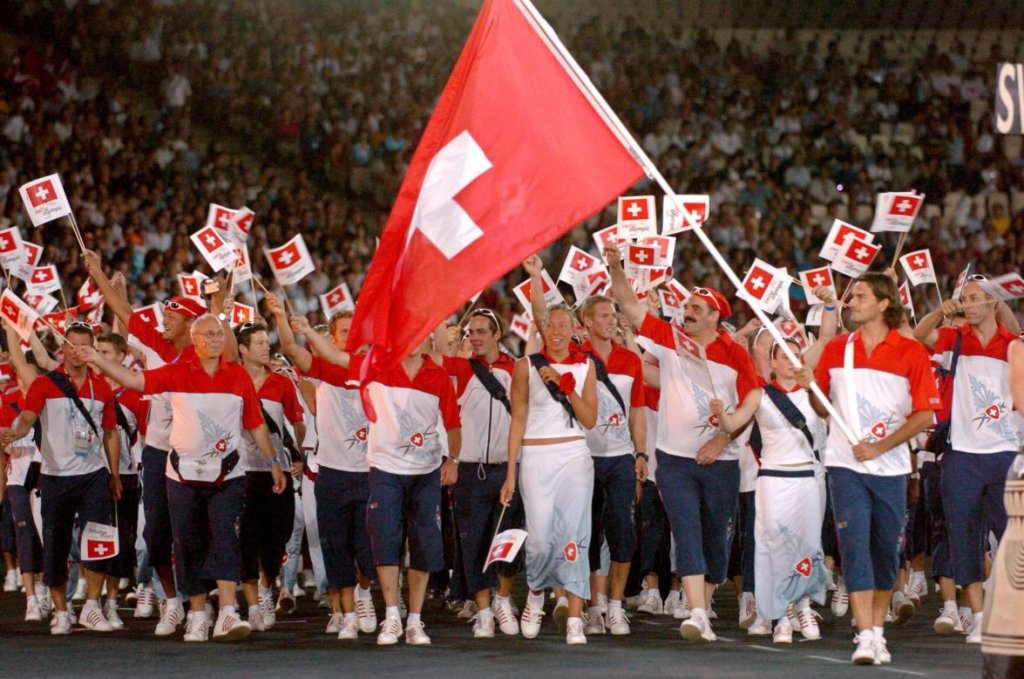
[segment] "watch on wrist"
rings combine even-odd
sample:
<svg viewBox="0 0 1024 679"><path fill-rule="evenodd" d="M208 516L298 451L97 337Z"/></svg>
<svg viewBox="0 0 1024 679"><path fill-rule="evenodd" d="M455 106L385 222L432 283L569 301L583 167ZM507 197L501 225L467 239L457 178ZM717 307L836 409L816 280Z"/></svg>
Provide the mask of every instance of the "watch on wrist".
<svg viewBox="0 0 1024 679"><path fill-rule="evenodd" d="M457 466L459 465L459 459L456 457L450 457L449 455L448 460L450 461Z"/></svg>
<svg viewBox="0 0 1024 679"><path fill-rule="evenodd" d="M278 461L278 458L275 456L265 460L266 461L267 467L270 468L274 466Z"/></svg>
<svg viewBox="0 0 1024 679"><path fill-rule="evenodd" d="M637 459L641 459L645 461L649 461L649 457L647 453L639 451L635 453L635 458Z"/></svg>
<svg viewBox="0 0 1024 679"><path fill-rule="evenodd" d="M916 480L920 479L920 473L918 472L914 472L909 475L910 480Z"/></svg>
<svg viewBox="0 0 1024 679"><path fill-rule="evenodd" d="M224 312L221 312L216 315L216 317L218 320L223 322L229 320L229 318L228 314Z"/></svg>

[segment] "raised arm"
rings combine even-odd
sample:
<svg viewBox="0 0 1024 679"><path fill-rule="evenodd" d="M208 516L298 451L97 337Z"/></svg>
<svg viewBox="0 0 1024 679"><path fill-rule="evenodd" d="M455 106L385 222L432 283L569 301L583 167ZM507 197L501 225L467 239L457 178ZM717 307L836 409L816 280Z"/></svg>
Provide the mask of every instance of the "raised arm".
<svg viewBox="0 0 1024 679"><path fill-rule="evenodd" d="M275 295L268 293L265 297L265 302L275 321L282 352L292 360L302 373L308 372L312 363L312 355L308 350L297 343L289 322L285 308Z"/></svg>
<svg viewBox="0 0 1024 679"><path fill-rule="evenodd" d="M543 292L543 263L539 256L535 254L526 259L523 264L524 269L529 274L531 283L531 312L534 318L534 323L538 328L542 323L545 315L547 311L547 307Z"/></svg>
<svg viewBox="0 0 1024 679"><path fill-rule="evenodd" d="M143 391L145 387L145 378L142 372L137 372L130 369L117 362L102 356L93 347L86 345L77 346L73 345L68 345L65 350L77 353L80 358L87 362L106 375L125 387L139 391Z"/></svg>
<svg viewBox="0 0 1024 679"><path fill-rule="evenodd" d="M8 322L4 319L3 324L6 333L9 352L10 361L18 376L21 378L25 385L30 385L34 379L38 376L38 372L36 368L27 362L25 355L20 346L19 337ZM35 333L31 334L34 338Z"/></svg>
<svg viewBox="0 0 1024 679"><path fill-rule="evenodd" d="M84 258L87 270L104 296L106 304L111 310L119 321L127 328L129 319L133 310L126 296L115 287L102 269L100 256L96 252L89 250L84 250Z"/></svg>
<svg viewBox="0 0 1024 679"><path fill-rule="evenodd" d="M945 316L950 316L959 312L962 308L958 300L948 299L943 301L939 308L927 314L919 320L918 324L913 333L913 337L930 349L934 347L939 335L937 329L942 322Z"/></svg>
<svg viewBox="0 0 1024 679"><path fill-rule="evenodd" d="M30 346L37 364L41 370L46 371L54 370L61 364L53 358L43 344L36 332L32 332L29 337ZM58 345L61 339L58 337Z"/></svg>
<svg viewBox="0 0 1024 679"><path fill-rule="evenodd" d="M344 368L348 367L351 355L347 352L337 347L330 339L313 329L305 316L292 316L290 320L292 332L303 334L317 355L329 362L339 365Z"/></svg>
<svg viewBox="0 0 1024 679"><path fill-rule="evenodd" d="M621 312L634 327L638 328L642 325L648 309L642 304L629 284L621 264L621 255L618 249L614 247L605 248L605 258L608 263L612 286L612 294Z"/></svg>

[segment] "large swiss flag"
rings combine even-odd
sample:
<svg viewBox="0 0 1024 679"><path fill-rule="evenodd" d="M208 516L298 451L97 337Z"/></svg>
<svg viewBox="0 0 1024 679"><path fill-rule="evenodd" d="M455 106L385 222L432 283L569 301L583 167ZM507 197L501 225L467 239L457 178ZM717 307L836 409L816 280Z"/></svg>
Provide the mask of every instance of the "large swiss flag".
<svg viewBox="0 0 1024 679"><path fill-rule="evenodd" d="M410 164L358 300L347 348L373 345L362 376L363 384L410 353L440 322L481 289L617 197L641 176L642 170L579 83L568 62L556 52L530 7L516 0L487 0L436 106Z"/></svg>

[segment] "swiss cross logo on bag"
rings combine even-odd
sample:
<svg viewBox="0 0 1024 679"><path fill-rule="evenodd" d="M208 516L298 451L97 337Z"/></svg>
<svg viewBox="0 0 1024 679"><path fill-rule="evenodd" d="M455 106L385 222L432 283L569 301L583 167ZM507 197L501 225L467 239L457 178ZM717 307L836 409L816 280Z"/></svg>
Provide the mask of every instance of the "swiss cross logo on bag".
<svg viewBox="0 0 1024 679"><path fill-rule="evenodd" d="M578 550L577 543L573 541L568 542L563 549L563 553L566 561L571 562L576 562L578 555Z"/></svg>
<svg viewBox="0 0 1024 679"><path fill-rule="evenodd" d="M424 437L422 433L415 433L409 439L413 446L417 448L422 448L424 441Z"/></svg>
<svg viewBox="0 0 1024 679"><path fill-rule="evenodd" d="M214 447L218 452L222 453L226 452L227 448L227 444L226 440L222 438L215 443Z"/></svg>
<svg viewBox="0 0 1024 679"><path fill-rule="evenodd" d="M887 433L887 429L884 422L879 422L872 426L870 431L872 436L873 436L878 440L884 439Z"/></svg>
<svg viewBox="0 0 1024 679"><path fill-rule="evenodd" d="M812 563L809 557L804 557L795 566L794 570L802 576L806 578L810 576L812 568Z"/></svg>
<svg viewBox="0 0 1024 679"><path fill-rule="evenodd" d="M360 441L366 441L368 432L368 428L364 426L359 429L355 432L355 437Z"/></svg>
<svg viewBox="0 0 1024 679"><path fill-rule="evenodd" d="M995 404L985 407L985 415L991 419L996 420L1000 419L1001 414L1001 410L999 406Z"/></svg>

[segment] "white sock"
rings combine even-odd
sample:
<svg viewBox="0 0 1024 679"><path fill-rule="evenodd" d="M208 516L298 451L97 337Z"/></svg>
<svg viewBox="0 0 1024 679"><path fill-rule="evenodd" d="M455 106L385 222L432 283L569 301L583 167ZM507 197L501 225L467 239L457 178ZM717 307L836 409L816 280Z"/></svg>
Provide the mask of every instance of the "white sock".
<svg viewBox="0 0 1024 679"><path fill-rule="evenodd" d="M271 588L264 588L261 584L258 588L258 592L259 596L268 597L272 596L273 593Z"/></svg>
<svg viewBox="0 0 1024 679"><path fill-rule="evenodd" d="M707 612L705 608L691 608L691 616L694 618L703 617L707 617Z"/></svg>
<svg viewBox="0 0 1024 679"><path fill-rule="evenodd" d="M420 623L421 618L420 617L420 613L414 613L410 612L407 617L406 626L412 626Z"/></svg>
<svg viewBox="0 0 1024 679"><path fill-rule="evenodd" d="M609 611L617 609L621 609L622 605L621 600L609 600L607 603L607 607Z"/></svg>
<svg viewBox="0 0 1024 679"><path fill-rule="evenodd" d="M562 596L564 597L559 597L556 604L556 607L561 606L568 606L568 602L567 597ZM599 604L597 605L601 605L601 601L599 597Z"/></svg>
<svg viewBox="0 0 1024 679"><path fill-rule="evenodd" d="M956 615L958 612L957 605L955 600L948 600L944 602L943 607L944 612L947 612Z"/></svg>
<svg viewBox="0 0 1024 679"><path fill-rule="evenodd" d="M878 626L873 626L873 633L876 638L884 638L884 627Z"/></svg>
<svg viewBox="0 0 1024 679"><path fill-rule="evenodd" d="M40 583L36 583L34 587L36 597L40 599L44 598L49 595L49 591L47 587Z"/></svg>
<svg viewBox="0 0 1024 679"><path fill-rule="evenodd" d="M973 613L973 617L974 623L976 627L980 627L982 625L983 617L983 613L984 612L981 611Z"/></svg>
<svg viewBox="0 0 1024 679"><path fill-rule="evenodd" d="M532 608L540 610L543 610L544 604L544 599L543 590L539 593L535 594L531 591L528 596L527 604Z"/></svg>
<svg viewBox="0 0 1024 679"><path fill-rule="evenodd" d="M231 613L235 613L236 609L235 605L226 605L219 608L219 617L224 617Z"/></svg>
<svg viewBox="0 0 1024 679"><path fill-rule="evenodd" d="M100 608L99 601L95 599L87 599L84 604L83 608L89 608L93 607Z"/></svg>
<svg viewBox="0 0 1024 679"><path fill-rule="evenodd" d="M27 605L30 605L38 603L37 596L35 595L29 595L27 598Z"/></svg>
<svg viewBox="0 0 1024 679"><path fill-rule="evenodd" d="M873 640L875 637L875 633L873 629L869 629L867 630L863 630L859 631L858 636L859 640Z"/></svg>
<svg viewBox="0 0 1024 679"><path fill-rule="evenodd" d="M349 613L345 613L344 616L345 620L359 620L357 615L354 611Z"/></svg>
<svg viewBox="0 0 1024 679"><path fill-rule="evenodd" d="M358 598L363 598L369 593L369 589L363 589L358 583L355 587L355 596Z"/></svg>
<svg viewBox="0 0 1024 679"><path fill-rule="evenodd" d="M115 607L116 608L117 603L117 599L115 598L108 598L105 603L109 606Z"/></svg>
<svg viewBox="0 0 1024 679"><path fill-rule="evenodd" d="M385 617L388 618L400 619L400 614L398 606L387 606L385 610Z"/></svg>
<svg viewBox="0 0 1024 679"><path fill-rule="evenodd" d="M510 603L510 598L506 596L497 595L495 598L495 603L498 604Z"/></svg>
<svg viewBox="0 0 1024 679"><path fill-rule="evenodd" d="M180 599L176 596L172 597L166 599L166 603L167 607L176 607L181 606Z"/></svg>

